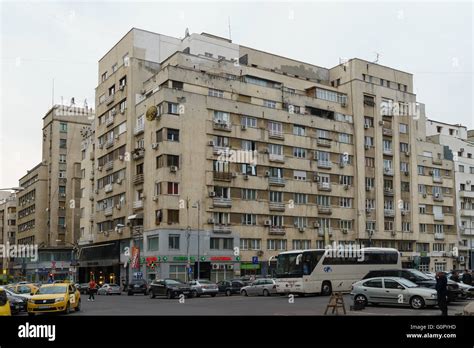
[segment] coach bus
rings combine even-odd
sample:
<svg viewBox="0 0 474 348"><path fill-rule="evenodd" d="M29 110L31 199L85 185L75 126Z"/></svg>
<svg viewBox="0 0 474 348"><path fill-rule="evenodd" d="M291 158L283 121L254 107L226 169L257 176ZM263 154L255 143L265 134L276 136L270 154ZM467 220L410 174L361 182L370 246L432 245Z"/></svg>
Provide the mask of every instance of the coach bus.
<svg viewBox="0 0 474 348"><path fill-rule="evenodd" d="M349 292L353 283L362 279L369 271L385 269L401 269L401 258L398 250L390 248L362 248L357 250L357 254L338 251L334 249L318 249L294 250L280 253L277 258L277 266L275 274L277 293L284 294L314 294L329 295L334 291Z"/></svg>

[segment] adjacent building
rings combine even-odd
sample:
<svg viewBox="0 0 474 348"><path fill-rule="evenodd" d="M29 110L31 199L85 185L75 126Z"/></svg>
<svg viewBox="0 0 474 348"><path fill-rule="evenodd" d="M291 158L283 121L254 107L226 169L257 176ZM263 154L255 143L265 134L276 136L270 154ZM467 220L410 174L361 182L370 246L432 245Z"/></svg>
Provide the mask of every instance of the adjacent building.
<svg viewBox="0 0 474 348"><path fill-rule="evenodd" d="M6 246L15 244L15 238L17 226L16 222L17 218L16 214L17 204L16 193L11 193L0 199L0 245ZM12 272L10 259L6 257L8 255L4 255L0 260L0 283L7 283L11 276Z"/></svg>

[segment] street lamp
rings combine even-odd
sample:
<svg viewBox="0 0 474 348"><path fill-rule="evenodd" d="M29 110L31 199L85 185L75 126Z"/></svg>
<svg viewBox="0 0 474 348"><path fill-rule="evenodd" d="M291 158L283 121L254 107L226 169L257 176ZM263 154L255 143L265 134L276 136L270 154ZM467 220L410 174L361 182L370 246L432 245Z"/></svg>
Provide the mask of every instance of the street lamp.
<svg viewBox="0 0 474 348"><path fill-rule="evenodd" d="M198 210L198 241L197 245L198 251L197 272L197 279L200 279L200 213L201 205L199 200L191 207L199 209Z"/></svg>

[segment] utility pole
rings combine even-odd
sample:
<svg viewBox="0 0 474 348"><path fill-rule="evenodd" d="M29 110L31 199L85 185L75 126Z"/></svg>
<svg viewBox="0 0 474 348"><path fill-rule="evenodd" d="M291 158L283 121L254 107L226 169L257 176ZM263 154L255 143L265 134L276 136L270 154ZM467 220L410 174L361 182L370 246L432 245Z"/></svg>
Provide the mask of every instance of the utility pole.
<svg viewBox="0 0 474 348"><path fill-rule="evenodd" d="M201 206L200 204L200 200L198 200L193 206L193 208L197 208L198 210L198 241L197 246L198 250L197 257L198 255L197 266L197 278L195 277L196 279L200 279L200 210Z"/></svg>

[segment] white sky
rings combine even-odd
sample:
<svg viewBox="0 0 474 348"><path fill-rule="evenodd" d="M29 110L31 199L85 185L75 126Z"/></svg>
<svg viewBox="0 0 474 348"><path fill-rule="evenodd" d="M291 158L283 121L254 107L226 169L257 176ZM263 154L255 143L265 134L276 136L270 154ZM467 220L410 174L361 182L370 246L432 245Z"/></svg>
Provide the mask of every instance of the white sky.
<svg viewBox="0 0 474 348"><path fill-rule="evenodd" d="M176 37L183 37L186 28L195 33L205 32L228 37L228 16L231 23L233 42L325 67L337 65L341 57L374 60L377 52L381 54L379 63L414 74L415 88L418 101L425 103L428 117L450 123L460 123L474 129L473 96L473 4L469 2L423 2L415 3L393 2L246 2L104 2L36 2L0 2L1 39L0 142L0 188L18 186L18 180L27 170L41 161L42 118L52 104L52 80L55 80L55 103L68 102L73 95L80 105L86 97L90 106L94 104L94 90L97 84L97 62L130 28L135 27Z"/></svg>

